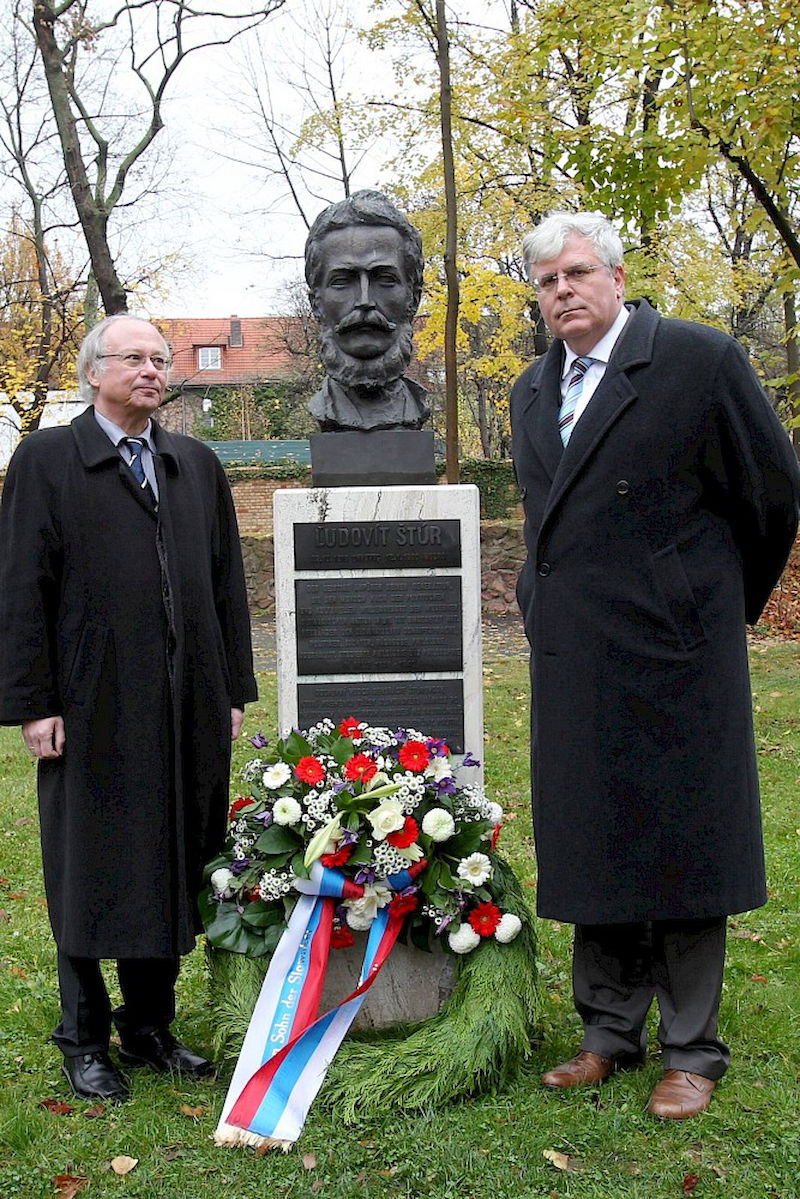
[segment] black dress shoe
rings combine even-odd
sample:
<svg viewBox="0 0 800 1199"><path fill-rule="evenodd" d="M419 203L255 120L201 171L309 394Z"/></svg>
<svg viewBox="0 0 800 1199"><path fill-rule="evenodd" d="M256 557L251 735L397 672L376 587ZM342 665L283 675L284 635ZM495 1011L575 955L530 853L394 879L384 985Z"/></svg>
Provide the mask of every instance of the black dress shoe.
<svg viewBox="0 0 800 1199"><path fill-rule="evenodd" d="M213 1067L211 1063L182 1044L167 1029L159 1029L145 1035L130 1037L121 1042L119 1057L125 1062L134 1065L145 1065L160 1073L174 1072L197 1077L207 1076L213 1073Z"/></svg>
<svg viewBox="0 0 800 1199"><path fill-rule="evenodd" d="M66 1078L75 1096L82 1099L103 1099L113 1103L123 1102L129 1098L130 1093L126 1081L114 1066L106 1052L93 1052L77 1056L65 1056L62 1066L62 1072Z"/></svg>

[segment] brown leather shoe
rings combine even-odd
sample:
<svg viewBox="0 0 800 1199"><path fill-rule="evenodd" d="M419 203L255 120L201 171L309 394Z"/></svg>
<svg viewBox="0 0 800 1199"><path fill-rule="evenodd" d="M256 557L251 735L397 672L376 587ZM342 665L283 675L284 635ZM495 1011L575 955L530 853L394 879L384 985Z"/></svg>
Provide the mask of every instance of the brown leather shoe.
<svg viewBox="0 0 800 1199"><path fill-rule="evenodd" d="M669 1068L655 1088L646 1109L649 1114L662 1118L676 1120L689 1118L707 1109L716 1085L715 1081L692 1072Z"/></svg>
<svg viewBox="0 0 800 1199"><path fill-rule="evenodd" d="M546 1087L553 1089L595 1084L605 1081L615 1071L615 1063L613 1059L600 1056L589 1051L580 1051L575 1057L544 1074L541 1080Z"/></svg>

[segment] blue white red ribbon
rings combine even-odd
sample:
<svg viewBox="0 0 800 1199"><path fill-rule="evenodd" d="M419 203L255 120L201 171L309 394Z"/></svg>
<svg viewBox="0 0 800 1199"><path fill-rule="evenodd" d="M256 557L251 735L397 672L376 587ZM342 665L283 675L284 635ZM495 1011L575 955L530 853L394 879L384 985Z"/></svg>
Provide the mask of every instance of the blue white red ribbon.
<svg viewBox="0 0 800 1199"><path fill-rule="evenodd" d="M299 1137L311 1105L324 1080L326 1071L396 940L403 923L403 915L392 915L389 905L379 910L371 926L358 986L352 994L320 1018L316 1018L329 956L334 906L338 899L361 897L365 888L348 880L340 871L316 864L312 867L310 880L296 880L296 888L302 892L271 961L235 1069L215 1135L215 1143L290 1148ZM403 890L426 863L419 863L412 873L405 871L386 880L393 890Z"/></svg>

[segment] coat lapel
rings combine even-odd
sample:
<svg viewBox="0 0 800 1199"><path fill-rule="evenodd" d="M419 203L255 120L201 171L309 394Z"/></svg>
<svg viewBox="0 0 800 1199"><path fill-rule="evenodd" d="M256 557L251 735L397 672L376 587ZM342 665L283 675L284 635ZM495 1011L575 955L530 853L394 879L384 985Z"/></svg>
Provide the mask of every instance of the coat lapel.
<svg viewBox="0 0 800 1199"><path fill-rule="evenodd" d="M563 447L558 430L558 414L560 403L560 378L563 349L561 341L556 341L540 362L540 367L532 381L530 395L521 412L522 425L527 434L533 450L540 459L550 479L555 477L563 452Z"/></svg>
<svg viewBox="0 0 800 1199"><path fill-rule="evenodd" d="M638 300L633 305L633 312L613 352L604 376L586 409L580 418L566 447L560 457L544 517L545 521L559 503L575 478L586 468L596 447L628 406L640 399L639 394L627 373L632 367L649 363L652 359L654 337L659 318L646 300Z"/></svg>

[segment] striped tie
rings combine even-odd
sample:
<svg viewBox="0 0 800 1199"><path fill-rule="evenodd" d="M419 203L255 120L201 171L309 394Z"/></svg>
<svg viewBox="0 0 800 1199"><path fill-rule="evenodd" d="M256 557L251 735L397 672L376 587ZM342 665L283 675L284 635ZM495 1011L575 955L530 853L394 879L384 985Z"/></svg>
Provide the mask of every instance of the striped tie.
<svg viewBox="0 0 800 1199"><path fill-rule="evenodd" d="M572 372L565 395L560 408L558 426L563 445L567 446L572 430L576 405L582 391L585 374L594 359L586 357L578 357L574 360Z"/></svg>
<svg viewBox="0 0 800 1199"><path fill-rule="evenodd" d="M145 475L142 460L144 445L143 439L131 438L126 438L125 441L131 455L130 468L143 492L150 503L155 507L155 497L152 489Z"/></svg>

